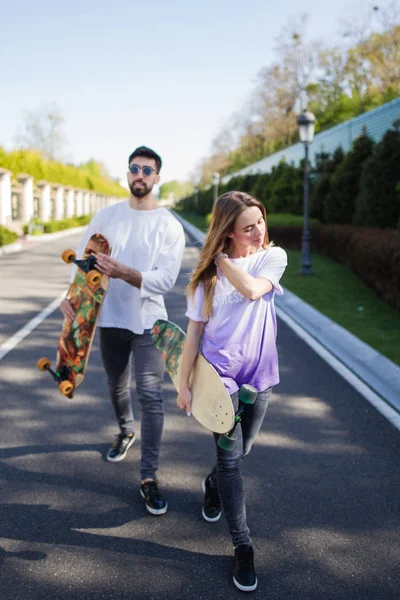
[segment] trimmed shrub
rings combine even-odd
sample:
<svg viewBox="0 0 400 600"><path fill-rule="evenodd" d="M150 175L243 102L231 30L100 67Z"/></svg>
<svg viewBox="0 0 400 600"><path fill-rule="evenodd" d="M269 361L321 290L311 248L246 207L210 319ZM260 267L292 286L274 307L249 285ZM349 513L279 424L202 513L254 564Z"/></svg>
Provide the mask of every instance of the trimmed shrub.
<svg viewBox="0 0 400 600"><path fill-rule="evenodd" d="M321 222L325 222L324 208L325 200L329 195L331 188L332 175L343 160L345 155L342 147L338 147L330 158L327 154L321 154L319 160L316 156L316 168L313 172L314 178L314 184L312 192L310 196L310 215Z"/></svg>
<svg viewBox="0 0 400 600"><path fill-rule="evenodd" d="M303 171L302 167L298 168L291 164L281 162L279 165L273 168L270 179L271 184L270 189L270 195L268 203L268 208L271 212L278 213L290 213L296 215L301 214L303 209Z"/></svg>
<svg viewBox="0 0 400 600"><path fill-rule="evenodd" d="M360 184L360 190L355 203L356 208L354 219L355 224L364 225L374 227L395 228L400 218L400 191L397 186L400 179L400 129L391 129L386 132L382 140L375 148L373 155L364 164Z"/></svg>
<svg viewBox="0 0 400 600"><path fill-rule="evenodd" d="M53 233L59 231L68 229L87 225L90 221L93 215L84 215L86 216L68 218L56 221L55 220L44 223L44 233Z"/></svg>
<svg viewBox="0 0 400 600"><path fill-rule="evenodd" d="M350 226L329 225L311 226L311 246L313 251L323 254L342 264L348 265L369 287L373 289L388 303L400 310L400 231ZM269 227L269 236L276 244L284 248L300 250L301 246L302 227L292 226L294 227Z"/></svg>
<svg viewBox="0 0 400 600"><path fill-rule="evenodd" d="M18 235L14 232L2 225L0 225L0 247L3 246L13 243L18 239Z"/></svg>
<svg viewBox="0 0 400 600"><path fill-rule="evenodd" d="M30 174L36 180L44 180L65 185L69 185L83 189L94 190L100 193L112 196L127 197L129 192L120 185L118 181L106 175L101 173L101 165L92 160L85 164L78 166L45 159L38 150L28 149L20 149L6 152L0 146L0 166L11 171L15 177L22 173Z"/></svg>
<svg viewBox="0 0 400 600"><path fill-rule="evenodd" d="M371 156L374 145L373 141L368 135L364 134L355 140L352 150L346 155L344 159L337 168L331 179L331 191L325 199L323 216L326 223L339 224L352 224L355 210L355 200L359 192L359 187L362 169L364 162Z"/></svg>

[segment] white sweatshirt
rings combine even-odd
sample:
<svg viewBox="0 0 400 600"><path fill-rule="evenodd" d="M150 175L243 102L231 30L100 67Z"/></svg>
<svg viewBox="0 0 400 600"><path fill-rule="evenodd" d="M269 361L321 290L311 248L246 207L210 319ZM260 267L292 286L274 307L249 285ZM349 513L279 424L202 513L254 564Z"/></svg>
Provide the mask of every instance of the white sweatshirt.
<svg viewBox="0 0 400 600"><path fill-rule="evenodd" d="M182 226L174 216L165 208L159 208L152 210L138 210L130 208L129 201L123 201L100 210L92 219L77 249L77 258L81 258L89 238L96 233L104 234L111 247L111 256L124 265L142 272L142 283L139 289L120 279L110 279L110 285L103 304L98 323L99 327L112 327L126 329L141 335L145 329L151 328L156 319L167 319L163 295L173 287L178 276L185 245L185 238Z"/></svg>

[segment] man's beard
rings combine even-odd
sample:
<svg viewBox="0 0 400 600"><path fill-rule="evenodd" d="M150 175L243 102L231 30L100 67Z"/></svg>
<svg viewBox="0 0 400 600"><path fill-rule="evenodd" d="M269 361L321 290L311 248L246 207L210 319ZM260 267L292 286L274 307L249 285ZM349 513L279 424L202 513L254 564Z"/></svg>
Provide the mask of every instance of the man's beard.
<svg viewBox="0 0 400 600"><path fill-rule="evenodd" d="M145 196L150 193L153 187L153 186L149 187L143 182L139 182L141 183L143 187L139 187L135 188L135 186L138 182L134 181L130 186L130 190L133 196L137 198L141 198Z"/></svg>

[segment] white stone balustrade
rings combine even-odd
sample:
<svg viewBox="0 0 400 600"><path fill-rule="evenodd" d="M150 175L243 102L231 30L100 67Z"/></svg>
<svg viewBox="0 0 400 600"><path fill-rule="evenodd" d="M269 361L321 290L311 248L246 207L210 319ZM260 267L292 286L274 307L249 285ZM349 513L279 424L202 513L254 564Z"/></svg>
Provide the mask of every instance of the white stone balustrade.
<svg viewBox="0 0 400 600"><path fill-rule="evenodd" d="M75 212L75 192L74 188L68 186L64 188L65 197L64 202L64 214L65 218L70 218L74 216Z"/></svg>
<svg viewBox="0 0 400 600"><path fill-rule="evenodd" d="M90 192L90 214L92 214L96 213L96 195L93 191L91 194Z"/></svg>
<svg viewBox="0 0 400 600"><path fill-rule="evenodd" d="M18 182L21 186L21 219L25 222L29 222L33 218L34 214L33 189L33 177L27 174L22 174L17 177Z"/></svg>
<svg viewBox="0 0 400 600"><path fill-rule="evenodd" d="M0 169L0 225L9 226L11 225L12 217L11 190L11 174L8 170L4 169Z"/></svg>
<svg viewBox="0 0 400 600"><path fill-rule="evenodd" d="M95 214L98 210L121 200L118 198L102 195L90 190L84 190L40 180L35 183L32 176L28 174L20 174L16 179L17 184L12 182L12 173L6 169L0 168L0 224L22 233L22 225L27 224L34 216L38 216L44 223L52 219L59 220L69 217ZM15 205L13 211L13 201Z"/></svg>
<svg viewBox="0 0 400 600"><path fill-rule="evenodd" d="M36 185L39 191L39 218L44 222L48 222L51 218L51 184L46 181L38 181Z"/></svg>
<svg viewBox="0 0 400 600"><path fill-rule="evenodd" d="M64 216L64 187L59 184L52 184L53 196L53 216L54 220L61 220Z"/></svg>
<svg viewBox="0 0 400 600"><path fill-rule="evenodd" d="M75 215L79 217L83 215L83 194L82 190L76 188L75 193Z"/></svg>
<svg viewBox="0 0 400 600"><path fill-rule="evenodd" d="M83 191L83 215L89 215L90 213L90 193L87 191Z"/></svg>

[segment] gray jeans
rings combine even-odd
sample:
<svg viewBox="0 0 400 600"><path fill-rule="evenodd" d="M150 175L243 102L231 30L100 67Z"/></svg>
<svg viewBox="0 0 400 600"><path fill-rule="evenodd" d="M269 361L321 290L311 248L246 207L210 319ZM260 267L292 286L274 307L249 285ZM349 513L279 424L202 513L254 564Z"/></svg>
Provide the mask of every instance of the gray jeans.
<svg viewBox="0 0 400 600"><path fill-rule="evenodd" d="M155 348L150 335L150 330L145 330L143 335L135 334L128 330L115 328L102 328L98 329L100 334L100 350L108 381L109 391L121 433L127 435L134 433L134 419L131 394L131 355L133 354L137 394L141 408L141 452L140 475L142 480L148 478L155 478L158 465L164 418L164 412L162 386L164 373L164 361L160 352Z"/></svg>
<svg viewBox="0 0 400 600"><path fill-rule="evenodd" d="M243 458L248 454L261 427L265 416L272 389L272 387L258 394L256 401L253 405L245 405L245 410L241 422L236 429L237 441L235 447L229 451L222 449L216 444L217 452L217 463L210 474L212 485L217 485L218 491L234 546L241 544L251 544L250 532L247 524L244 488L241 467ZM236 411L238 407L238 392L231 395L231 396ZM214 433L215 442L217 443L219 435Z"/></svg>

